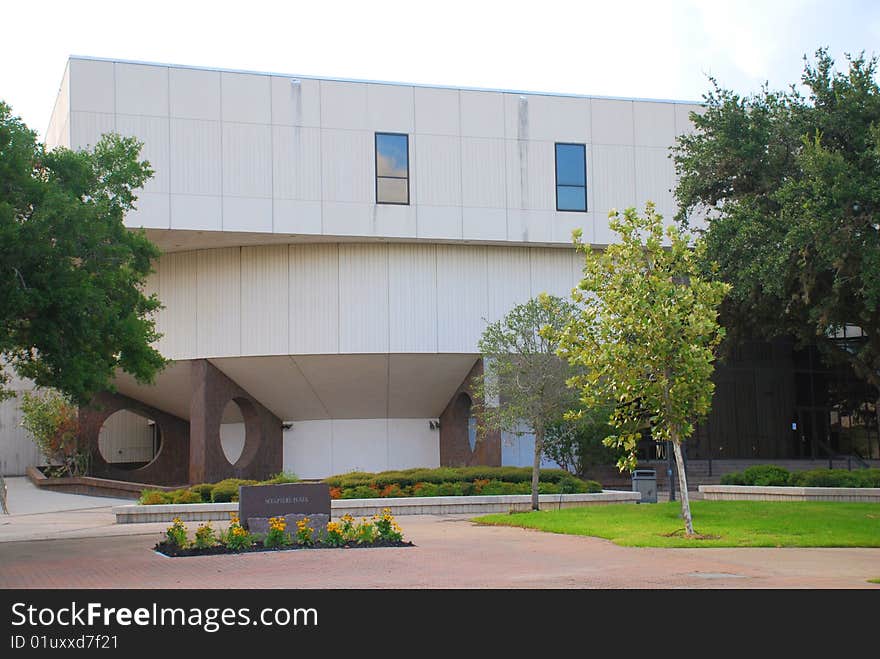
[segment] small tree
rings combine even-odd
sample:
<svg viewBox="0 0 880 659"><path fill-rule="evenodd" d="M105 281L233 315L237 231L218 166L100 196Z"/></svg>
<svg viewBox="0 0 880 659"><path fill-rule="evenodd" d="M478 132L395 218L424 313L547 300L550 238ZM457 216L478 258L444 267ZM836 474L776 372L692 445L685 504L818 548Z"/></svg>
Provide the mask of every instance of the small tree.
<svg viewBox="0 0 880 659"><path fill-rule="evenodd" d="M609 422L619 431L605 440L607 444L627 451L618 463L621 469L636 467L636 445L646 424L650 426L654 437L672 442L682 491L681 502L686 534L694 535L680 444L693 433L695 421L709 413L714 386L711 380L715 350L725 331L717 324L717 309L730 286L700 278L695 260L705 247L674 227L665 230L671 246L664 248L662 219L649 201L643 218L632 207L621 214L611 211L609 225L621 240L600 252L581 242L579 233L574 236L577 249L585 256L584 277L572 296L580 307L560 338L560 354L583 371L572 376L571 383L579 388L582 402L588 406L610 399L616 403Z"/></svg>
<svg viewBox="0 0 880 659"><path fill-rule="evenodd" d="M481 434L490 429L520 434L533 433L535 440L531 490L533 510L539 510L538 489L541 459L547 428L578 402L575 392L567 387L566 380L574 374L573 367L557 356L558 337L574 309L573 305L558 297L542 294L537 298L516 306L501 320L488 325L478 343L487 365L482 376L477 378L474 388L481 419L480 426ZM497 405L486 404L486 401L497 401Z"/></svg>
<svg viewBox="0 0 880 659"><path fill-rule="evenodd" d="M585 478L592 466L602 464L614 464L618 458L617 451L605 445L604 439L614 432L608 421L612 408L606 405L599 407L567 413L550 424L547 430L544 443L544 455L564 469L581 478Z"/></svg>
<svg viewBox="0 0 880 659"><path fill-rule="evenodd" d="M24 394L21 409L23 417L21 423L50 465L59 466L63 475L72 476L85 475L88 471L89 453L80 446L78 415L77 407L62 395L55 392L48 392L42 395L29 392Z"/></svg>

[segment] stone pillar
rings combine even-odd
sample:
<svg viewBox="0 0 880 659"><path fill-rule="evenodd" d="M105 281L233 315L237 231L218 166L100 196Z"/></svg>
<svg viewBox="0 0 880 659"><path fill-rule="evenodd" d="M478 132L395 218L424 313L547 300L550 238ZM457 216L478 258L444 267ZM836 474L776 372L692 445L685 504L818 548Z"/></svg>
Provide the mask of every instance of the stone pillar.
<svg viewBox="0 0 880 659"><path fill-rule="evenodd" d="M497 431L490 431L482 440L478 440L472 451L468 439L468 421L475 398L472 381L483 373L483 361L479 358L466 378L454 393L440 417L440 466L472 466L476 465L501 466L501 434ZM478 423L481 418L477 415Z"/></svg>
<svg viewBox="0 0 880 659"><path fill-rule="evenodd" d="M214 482L231 477L251 479L263 479L282 470L283 457L282 430L281 420L207 360L195 360L191 365L193 389L190 408L189 483ZM229 401L234 401L241 409L245 426L245 444L240 457L234 465L230 464L221 448L220 427L224 409Z"/></svg>
<svg viewBox="0 0 880 659"><path fill-rule="evenodd" d="M140 483L162 485L182 485L187 483L190 446L190 429L188 421L159 410L139 401L117 393L102 392L94 396L90 404L79 409L80 436L89 448L91 455L90 473L98 477ZM100 453L98 444L100 431L105 421L118 410L128 410L138 413L155 421L161 434L161 447L153 461L141 468L130 470L120 469L107 462Z"/></svg>

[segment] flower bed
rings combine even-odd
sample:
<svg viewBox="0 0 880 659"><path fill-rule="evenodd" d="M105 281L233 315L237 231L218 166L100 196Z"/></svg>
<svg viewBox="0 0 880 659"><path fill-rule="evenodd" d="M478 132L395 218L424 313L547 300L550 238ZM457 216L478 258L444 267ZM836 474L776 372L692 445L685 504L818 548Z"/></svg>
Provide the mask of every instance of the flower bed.
<svg viewBox="0 0 880 659"><path fill-rule="evenodd" d="M269 520L269 528L267 534L254 534L242 526L237 515L232 514L229 526L225 531L216 531L208 521L197 528L193 540L189 538L188 529L181 519L175 518L165 533L165 537L154 546L155 551L169 557L195 556L317 548L411 547L413 543L404 539L402 530L391 513L390 509L386 508L369 519L365 517L358 522L350 515L344 515L339 522L329 522L323 530L313 528L308 517L297 521L295 533L288 530L285 517L274 517Z"/></svg>

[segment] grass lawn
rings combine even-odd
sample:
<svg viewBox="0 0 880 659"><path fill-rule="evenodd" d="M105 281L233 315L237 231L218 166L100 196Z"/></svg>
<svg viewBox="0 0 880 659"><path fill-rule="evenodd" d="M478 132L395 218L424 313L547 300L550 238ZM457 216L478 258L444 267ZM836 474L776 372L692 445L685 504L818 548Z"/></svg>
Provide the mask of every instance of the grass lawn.
<svg viewBox="0 0 880 659"><path fill-rule="evenodd" d="M475 519L477 523L523 527L558 533L600 537L624 546L651 547L880 547L880 506L874 503L693 501L691 507L696 532L704 537L697 539L688 539L683 536L684 526L680 516L680 502L654 504L592 506L549 511L486 515Z"/></svg>
<svg viewBox="0 0 880 659"><path fill-rule="evenodd" d="M872 579L870 579L868 581L869 583L880 584L880 577Z"/></svg>

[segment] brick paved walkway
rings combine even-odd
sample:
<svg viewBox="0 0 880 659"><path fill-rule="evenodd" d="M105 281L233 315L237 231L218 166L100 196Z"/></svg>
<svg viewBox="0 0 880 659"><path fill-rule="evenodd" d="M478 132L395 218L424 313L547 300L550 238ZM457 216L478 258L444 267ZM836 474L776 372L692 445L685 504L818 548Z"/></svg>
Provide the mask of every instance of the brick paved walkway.
<svg viewBox="0 0 880 659"><path fill-rule="evenodd" d="M473 525L464 517L413 516L400 519L405 532L417 548L337 550L300 550L288 552L170 559L150 551L165 525L129 525L115 528L100 522L101 511L88 511L93 517L62 532L70 536L46 540L11 540L22 527L7 523L6 542L0 526L0 588L172 588L177 587L258 588L807 588L877 588L865 579L880 576L880 549L645 549L620 547L600 539L557 535L522 529ZM41 516L30 516L28 528L32 538Z"/></svg>

